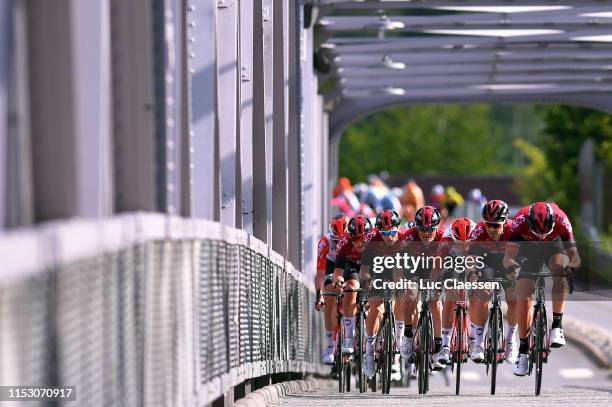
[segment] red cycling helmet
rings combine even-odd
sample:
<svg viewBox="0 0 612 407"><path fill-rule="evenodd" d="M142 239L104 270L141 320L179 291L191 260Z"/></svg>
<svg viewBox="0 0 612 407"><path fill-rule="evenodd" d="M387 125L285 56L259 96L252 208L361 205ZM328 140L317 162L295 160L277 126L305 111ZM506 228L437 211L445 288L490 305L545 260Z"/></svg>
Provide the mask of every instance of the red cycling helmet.
<svg viewBox="0 0 612 407"><path fill-rule="evenodd" d="M441 216L439 211L435 208L431 206L425 206L418 209L415 215L415 223L418 230L421 231L431 232L437 228L441 220Z"/></svg>
<svg viewBox="0 0 612 407"><path fill-rule="evenodd" d="M398 213L393 210L388 209L379 213L376 218L376 227L379 229L385 230L397 227L400 225L401 221Z"/></svg>
<svg viewBox="0 0 612 407"><path fill-rule="evenodd" d="M502 223L507 219L509 210L507 205L504 201L498 200L490 200L483 206L482 211L482 217L485 222L496 223Z"/></svg>
<svg viewBox="0 0 612 407"><path fill-rule="evenodd" d="M349 221L348 227L348 231L351 236L354 237L364 236L367 233L371 231L372 227L371 223L369 219L362 215L357 215Z"/></svg>
<svg viewBox="0 0 612 407"><path fill-rule="evenodd" d="M464 217L458 218L453 221L450 228L451 236L454 241L467 241L469 237L475 226L475 223L471 219Z"/></svg>
<svg viewBox="0 0 612 407"><path fill-rule="evenodd" d="M551 234L555 224L554 212L550 204L543 202L535 202L530 208L527 220L531 231L540 236Z"/></svg>
<svg viewBox="0 0 612 407"><path fill-rule="evenodd" d="M329 231L332 237L332 238L339 239L347 231L348 221L348 217L344 215L336 215L331 221L329 225Z"/></svg>

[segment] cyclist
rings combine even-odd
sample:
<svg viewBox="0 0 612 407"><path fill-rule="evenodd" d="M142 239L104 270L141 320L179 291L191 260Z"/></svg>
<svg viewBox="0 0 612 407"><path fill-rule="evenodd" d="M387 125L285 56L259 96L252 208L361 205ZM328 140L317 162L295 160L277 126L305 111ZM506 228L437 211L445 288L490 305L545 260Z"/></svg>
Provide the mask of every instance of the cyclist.
<svg viewBox="0 0 612 407"><path fill-rule="evenodd" d="M316 297L315 307L318 312L325 305L324 315L326 339L327 343L322 360L325 364L334 364L334 351L335 345L333 337L333 332L335 327L336 315L336 303L333 297L327 297L323 300L322 291L323 286L326 291L333 291L332 276L335 267L336 253L336 248L340 238L347 232L348 217L341 215L336 215L329 224L328 232L323 235L319 241L318 246L317 271L315 279Z"/></svg>
<svg viewBox="0 0 612 407"><path fill-rule="evenodd" d="M438 251L438 245L430 243L442 241L443 233L439 227L441 219L440 212L435 208L431 206L425 206L418 209L415 215L415 225L406 231L401 238L402 250L411 253L419 255L424 254L426 255L433 254ZM414 328L416 330L417 317L418 290L405 290L404 295L399 296L395 306L396 324L396 333L403 326L403 335L397 335L401 358L409 360L412 355ZM419 274L413 273L414 277L422 276L430 270L420 270ZM439 352L439 346L441 342L441 338L435 338L437 348L435 352ZM434 326L440 327L440 319L434 319ZM437 303L437 299L432 299L431 303Z"/></svg>
<svg viewBox="0 0 612 407"><path fill-rule="evenodd" d="M356 289L360 288L359 279L359 271L362 259L362 253L367 242L372 236L372 226L370 220L362 215L357 215L349 221L347 231L337 245L335 266L332 279L334 289L340 290L345 287ZM341 346L343 353L352 353L355 322L357 309L356 304L356 293L352 292L344 294L343 304L345 331L344 342Z"/></svg>
<svg viewBox="0 0 612 407"><path fill-rule="evenodd" d="M566 214L555 203L536 202L530 206L522 208L514 217L510 231L510 241L507 246L503 261L504 266L511 277L518 276L517 289L520 296L517 307L520 343L519 348L519 355L513 368L513 373L518 376L525 376L528 371L528 336L531 325L532 316L533 295L535 291L535 279L530 277L521 278L520 273L521 268L531 272L538 272L544 262L552 273L563 273L566 267L577 270L581 262L575 243L571 224ZM552 295L553 313L553 320L550 333L550 347L562 347L565 343L562 326L562 318L568 291L567 280L563 277L553 277ZM519 252L527 258L525 263L521 267L516 260ZM544 245L527 246L518 242L550 242Z"/></svg>
<svg viewBox="0 0 612 407"><path fill-rule="evenodd" d="M445 289L445 298L443 304L440 305L437 301L432 304L432 315L433 319L440 318L442 321L442 328L439 332L434 322L434 327L435 337L441 337L441 346L439 352L433 355L433 367L438 370L442 368L450 362L450 342L455 313L455 304L458 297L459 291L455 289ZM445 236L442 241L438 256L443 259L450 255L454 257L467 255L469 248L469 238L476 224L469 218L462 217L454 220L449 229L449 235ZM431 273L431 281L437 281L442 268L434 267ZM453 278L455 275L455 270L444 270L443 279Z"/></svg>
<svg viewBox="0 0 612 407"><path fill-rule="evenodd" d="M503 259L506 247L506 243L509 239L512 222L508 217L509 207L503 200L489 200L482 208L482 220L476 226L470 237L471 243L469 253L475 256L481 256L485 265L484 269L475 271L472 275L479 277L485 276L491 278L505 277ZM471 345L470 358L478 364L484 360L484 349L482 345L483 333L488 317L488 309L492 294L491 290L472 290L469 309L472 332L474 336L474 341ZM505 351L506 361L514 363L518 354L518 345L515 335L517 329L516 306L516 298L514 290L510 289L510 280L508 283L503 285L505 292L505 297L508 308L507 315L506 347Z"/></svg>
<svg viewBox="0 0 612 407"><path fill-rule="evenodd" d="M376 218L376 227L373 232L372 238L368 240L368 245L361 267L360 274L369 278L369 269L372 264L373 256L379 256L392 255L399 252L399 238L406 231L400 227L401 219L399 214L395 211L387 209L379 213ZM369 308L366 320L366 356L364 366L364 373L370 378L374 375L375 371L374 356L374 344L378 328L378 323L384 312L384 306L383 299L378 296L371 296L368 298ZM393 378L397 380L401 379L400 370L399 360L396 358L392 367ZM398 334L398 325L396 320L396 338L401 338ZM400 329L403 331L403 322Z"/></svg>

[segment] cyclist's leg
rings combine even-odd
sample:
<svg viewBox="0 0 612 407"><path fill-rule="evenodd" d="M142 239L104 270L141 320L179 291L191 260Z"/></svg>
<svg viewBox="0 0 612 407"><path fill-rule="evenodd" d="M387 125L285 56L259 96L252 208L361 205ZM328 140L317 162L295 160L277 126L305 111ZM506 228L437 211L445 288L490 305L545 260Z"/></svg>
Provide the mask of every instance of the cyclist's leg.
<svg viewBox="0 0 612 407"><path fill-rule="evenodd" d="M507 328L505 332L506 336L505 337L506 345L505 352L506 360L511 363L515 362L518 355L518 340L517 336L518 328L518 317L516 287L513 291L510 283L504 283L505 300L507 305L507 311L506 315L507 323Z"/></svg>
<svg viewBox="0 0 612 407"><path fill-rule="evenodd" d="M454 324L455 320L455 308L456 302L458 298L459 291L454 289L445 289L445 297L443 305L442 316L442 347L449 346L451 337L452 328Z"/></svg>
<svg viewBox="0 0 612 407"><path fill-rule="evenodd" d="M471 336L473 339L472 347L470 357L477 362L481 362L484 358L484 352L483 343L485 327L488 317L489 306L493 291L484 289L471 290L470 298L469 316L470 320Z"/></svg>
<svg viewBox="0 0 612 407"><path fill-rule="evenodd" d="M336 322L336 298L329 296L325 296L324 299L325 307L324 311L325 319L325 325L326 335L328 339L327 346L333 346L333 341L330 341L330 337L334 330ZM333 292L333 275L334 263L328 260L327 261L326 270L324 282L324 291L329 292Z"/></svg>
<svg viewBox="0 0 612 407"><path fill-rule="evenodd" d="M345 347L347 351L352 352L353 345L352 344L354 336L355 321L356 321L357 306L356 302L357 296L357 292L348 292L344 294L343 302L344 320L345 329L344 333L345 337L345 344L343 344L343 350ZM359 266L349 265L345 270L343 277L346 284L346 288L356 289L360 287L359 280Z"/></svg>
<svg viewBox="0 0 612 407"><path fill-rule="evenodd" d="M366 345L364 365L364 373L370 378L374 375L375 371L374 354L375 350L374 347L377 333L378 333L380 320L384 312L384 304L381 297L368 297L369 310L366 319L365 329L366 333Z"/></svg>

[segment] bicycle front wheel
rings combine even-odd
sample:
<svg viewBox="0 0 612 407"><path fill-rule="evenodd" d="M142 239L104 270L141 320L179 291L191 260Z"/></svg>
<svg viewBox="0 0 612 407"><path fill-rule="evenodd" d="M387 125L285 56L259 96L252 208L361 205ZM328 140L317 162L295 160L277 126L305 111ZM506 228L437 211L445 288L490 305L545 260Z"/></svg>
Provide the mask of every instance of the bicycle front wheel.
<svg viewBox="0 0 612 407"><path fill-rule="evenodd" d="M546 315L544 306L540 306L535 317L536 325L535 351L534 354L535 358L534 363L536 371L535 380L535 394L536 396L540 395L543 371L544 355L546 351L545 347L546 325Z"/></svg>
<svg viewBox="0 0 612 407"><path fill-rule="evenodd" d="M456 395L459 395L460 391L460 386L461 368L463 360L464 332L464 309L458 309L456 315L457 327L456 336L457 334L456 343L457 347L453 355L455 359L456 365Z"/></svg>
<svg viewBox="0 0 612 407"><path fill-rule="evenodd" d="M501 310L497 308L492 311L491 319L489 327L490 331L490 347L488 354L491 372L491 394L494 395L496 390L496 378L499 350L499 345L501 342Z"/></svg>
<svg viewBox="0 0 612 407"><path fill-rule="evenodd" d="M360 393L365 392L366 388L366 384L365 375L363 372L364 342L364 322L365 322L363 314L358 314L357 325L356 334L357 332L357 342L354 355L355 361L356 370L357 378L357 384Z"/></svg>
<svg viewBox="0 0 612 407"><path fill-rule="evenodd" d="M343 331L343 317L339 315L338 320L338 330L337 341L338 339L336 350L337 350L336 354L338 373L338 377L339 393L344 393L344 386L345 370L344 359L342 351L342 346L344 338Z"/></svg>
<svg viewBox="0 0 612 407"><path fill-rule="evenodd" d="M390 390L393 356L392 331L393 327L388 316L384 319L382 332L383 342L381 360L382 358L382 367L381 371L382 391L383 394L389 394Z"/></svg>

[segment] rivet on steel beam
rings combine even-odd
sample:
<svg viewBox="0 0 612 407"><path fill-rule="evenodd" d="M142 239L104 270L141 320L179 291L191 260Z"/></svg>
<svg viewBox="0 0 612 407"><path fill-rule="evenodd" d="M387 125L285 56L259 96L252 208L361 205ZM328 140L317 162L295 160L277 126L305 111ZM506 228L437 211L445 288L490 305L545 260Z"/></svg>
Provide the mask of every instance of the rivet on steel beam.
<svg viewBox="0 0 612 407"><path fill-rule="evenodd" d="M173 128L175 124L175 122L172 118L168 118L167 121L167 127Z"/></svg>
<svg viewBox="0 0 612 407"><path fill-rule="evenodd" d="M191 4L191 5L188 6L188 11L192 12L196 10L196 7L195 6Z"/></svg>
<svg viewBox="0 0 612 407"><path fill-rule="evenodd" d="M265 23L266 22L270 20L270 8L268 5L264 5L262 8L262 19Z"/></svg>
<svg viewBox="0 0 612 407"><path fill-rule="evenodd" d="M196 26L196 23L194 21L190 21L189 23L189 27L193 27L192 28Z"/></svg>
<svg viewBox="0 0 612 407"><path fill-rule="evenodd" d="M195 58L196 54L194 52L190 52L189 55L190 58L193 59Z"/></svg>
<svg viewBox="0 0 612 407"><path fill-rule="evenodd" d="M168 140L166 144L167 149L174 149L175 143L174 145L174 141L170 140Z"/></svg>
<svg viewBox="0 0 612 407"><path fill-rule="evenodd" d="M250 65L246 64L241 66L241 78L242 82L249 82L250 80Z"/></svg>
<svg viewBox="0 0 612 407"><path fill-rule="evenodd" d="M228 3L227 0L217 0L217 4L218 8L226 8L228 7Z"/></svg>

